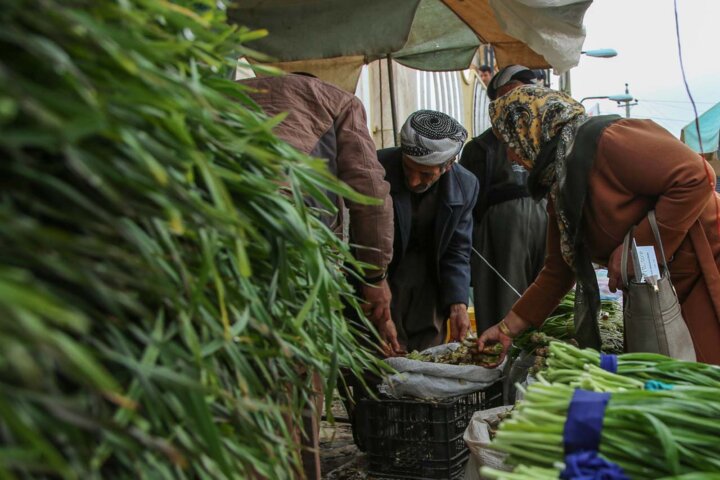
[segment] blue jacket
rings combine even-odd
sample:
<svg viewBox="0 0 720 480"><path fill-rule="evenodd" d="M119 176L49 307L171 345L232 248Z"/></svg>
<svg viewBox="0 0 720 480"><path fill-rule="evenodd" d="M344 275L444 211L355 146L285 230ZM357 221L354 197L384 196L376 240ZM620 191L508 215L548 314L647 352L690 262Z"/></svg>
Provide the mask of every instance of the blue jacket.
<svg viewBox="0 0 720 480"><path fill-rule="evenodd" d="M439 180L439 202L435 223L436 275L440 288L439 305L445 312L451 304L462 303L467 305L469 297L470 275L470 262L473 222L472 212L478 196L479 186L476 177L465 168L456 163ZM395 223L394 254L389 270L391 276L407 249L410 233L412 216L411 193L406 187L402 163L402 150L398 147L379 150L378 157L386 172L385 179L390 183L393 202Z"/></svg>

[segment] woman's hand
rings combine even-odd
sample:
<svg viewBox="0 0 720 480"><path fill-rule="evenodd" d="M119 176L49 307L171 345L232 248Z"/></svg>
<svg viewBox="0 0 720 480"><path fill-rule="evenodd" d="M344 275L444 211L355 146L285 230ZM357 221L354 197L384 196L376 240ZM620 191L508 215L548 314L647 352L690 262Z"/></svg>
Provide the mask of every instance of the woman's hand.
<svg viewBox="0 0 720 480"><path fill-rule="evenodd" d="M608 287L611 292L614 293L619 289L624 289L624 287L621 272L621 261L623 246L625 245L622 244L614 250L610 256L608 264ZM631 261L628 261L628 278L631 278L634 273L633 265Z"/></svg>
<svg viewBox="0 0 720 480"><path fill-rule="evenodd" d="M481 351L488 345L499 343L504 347L499 357L498 365L502 363L512 342L512 339L524 331L531 325L512 311L510 311L506 317L497 324L484 331L478 340L478 350ZM497 366L493 365L491 367Z"/></svg>

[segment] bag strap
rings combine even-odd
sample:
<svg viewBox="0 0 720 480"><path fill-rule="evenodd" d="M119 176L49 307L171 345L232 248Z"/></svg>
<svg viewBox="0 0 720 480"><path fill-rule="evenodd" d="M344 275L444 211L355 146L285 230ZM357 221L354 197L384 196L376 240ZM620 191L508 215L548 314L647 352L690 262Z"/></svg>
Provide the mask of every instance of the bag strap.
<svg viewBox="0 0 720 480"><path fill-rule="evenodd" d="M663 244L660 236L659 229L657 223L655 211L651 210L648 214L648 219L656 241L660 251L662 258L662 264L665 270L665 272L669 277L669 270L665 256Z"/></svg>
<svg viewBox="0 0 720 480"><path fill-rule="evenodd" d="M629 284L628 280L627 265L630 247L630 241L633 237L633 232L635 227L633 225L630 229L626 235L623 242L623 247L621 257L621 275L623 283L623 286L628 286Z"/></svg>
<svg viewBox="0 0 720 480"><path fill-rule="evenodd" d="M623 242L623 247L621 257L621 274L624 287L630 284L628 282L627 263L631 246L630 242L634 237L634 232L635 226L632 226L626 235ZM662 265L665 271L665 273L669 278L670 272L667 263L662 242L657 223L655 211L651 210L648 214L649 223L662 257Z"/></svg>

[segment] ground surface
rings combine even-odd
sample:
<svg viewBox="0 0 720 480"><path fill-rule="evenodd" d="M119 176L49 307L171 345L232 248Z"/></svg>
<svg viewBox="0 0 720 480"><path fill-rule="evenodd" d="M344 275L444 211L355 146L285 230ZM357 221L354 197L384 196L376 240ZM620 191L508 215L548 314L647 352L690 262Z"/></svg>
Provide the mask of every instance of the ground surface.
<svg viewBox="0 0 720 480"><path fill-rule="evenodd" d="M333 404L333 414L338 420L332 425L324 420L321 425L321 459L323 479L330 480L364 480L369 478L366 471L365 455L357 449L353 441L352 430L350 425L346 423L347 415L341 402L337 398Z"/></svg>

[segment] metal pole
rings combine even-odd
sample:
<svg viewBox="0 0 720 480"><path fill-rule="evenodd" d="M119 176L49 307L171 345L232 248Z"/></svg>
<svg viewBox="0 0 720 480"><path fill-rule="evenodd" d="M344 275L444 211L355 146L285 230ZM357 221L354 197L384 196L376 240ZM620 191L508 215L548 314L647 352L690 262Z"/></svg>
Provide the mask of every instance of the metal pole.
<svg viewBox="0 0 720 480"><path fill-rule="evenodd" d="M561 91L569 95L571 95L571 81L570 70L568 70L561 75L560 80L560 87Z"/></svg>
<svg viewBox="0 0 720 480"><path fill-rule="evenodd" d="M391 54L387 54L386 58L387 60L388 75L389 89L391 108L391 114L393 133L393 142L395 147L397 147L397 135L396 110L396 102L394 90L394 81L392 61Z"/></svg>
<svg viewBox="0 0 720 480"><path fill-rule="evenodd" d="M625 108L626 114L626 118L630 118L630 100L628 100L624 103L626 103ZM628 83L625 83L625 93L628 94L629 94L629 92Z"/></svg>

